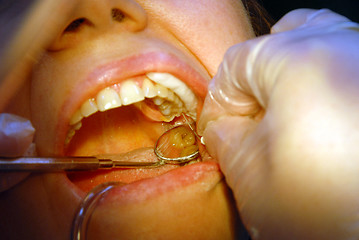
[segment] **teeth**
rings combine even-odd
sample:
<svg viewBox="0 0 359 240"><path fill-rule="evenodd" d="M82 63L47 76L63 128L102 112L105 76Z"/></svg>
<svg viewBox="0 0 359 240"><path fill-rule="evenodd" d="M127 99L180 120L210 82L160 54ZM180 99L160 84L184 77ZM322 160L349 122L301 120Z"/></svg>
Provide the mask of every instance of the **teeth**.
<svg viewBox="0 0 359 240"><path fill-rule="evenodd" d="M158 85L157 83L156 87L158 96L162 98L166 98L168 95L169 90L165 87L161 85Z"/></svg>
<svg viewBox="0 0 359 240"><path fill-rule="evenodd" d="M168 73L147 73L146 76L151 80L155 82L172 90L183 102L190 116L195 119L196 117L196 112L197 100L194 94L187 85L172 75Z"/></svg>
<svg viewBox="0 0 359 240"><path fill-rule="evenodd" d="M79 123L76 123L73 127L74 130L79 130L82 126L82 122L77 122Z"/></svg>
<svg viewBox="0 0 359 240"><path fill-rule="evenodd" d="M176 96L175 95L172 91L168 91L168 94L167 99L172 102L174 101Z"/></svg>
<svg viewBox="0 0 359 240"><path fill-rule="evenodd" d="M175 77L167 73L148 73L147 76L143 81L141 89L132 79L121 83L119 93L113 87L108 87L100 91L95 98L91 98L85 101L78 110L74 113L69 122L70 128L65 142L68 144L75 133L75 131L80 129L82 125L81 121L83 117L87 117L99 111L104 111L122 106L123 105L129 105L134 103L143 101L145 98L151 98L154 104L158 106L159 111L165 116L166 120L171 121L176 117L181 115L182 111L194 119L196 119L196 114L197 100L194 94L185 84Z"/></svg>
<svg viewBox="0 0 359 240"><path fill-rule="evenodd" d="M100 111L104 111L115 108L121 106L121 102L120 98L115 90L109 87L100 91L97 95L96 100L98 108Z"/></svg>
<svg viewBox="0 0 359 240"><path fill-rule="evenodd" d="M123 105L130 105L130 104L144 100L144 95L141 89L131 80L127 80L121 84L120 94Z"/></svg>
<svg viewBox="0 0 359 240"><path fill-rule="evenodd" d="M146 77L144 81L143 80L142 90L144 94L145 97L148 98L152 98L157 96L157 92L155 87L153 83L149 80Z"/></svg>
<svg viewBox="0 0 359 240"><path fill-rule="evenodd" d="M81 114L85 117L87 117L98 111L98 107L97 106L94 98L90 98L92 99L89 99L83 103L83 104L80 109L81 109Z"/></svg>
<svg viewBox="0 0 359 240"><path fill-rule="evenodd" d="M159 97L155 97L153 100L154 104L158 106L160 106L165 100L164 99Z"/></svg>
<svg viewBox="0 0 359 240"><path fill-rule="evenodd" d="M70 120L70 125L73 125L81 121L83 117L80 111L81 110L77 110L73 115Z"/></svg>

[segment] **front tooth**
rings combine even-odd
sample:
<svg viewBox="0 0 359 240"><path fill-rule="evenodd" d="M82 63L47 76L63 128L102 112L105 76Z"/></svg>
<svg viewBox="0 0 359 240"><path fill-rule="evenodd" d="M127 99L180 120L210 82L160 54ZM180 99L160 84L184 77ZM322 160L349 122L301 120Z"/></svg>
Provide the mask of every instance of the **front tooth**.
<svg viewBox="0 0 359 240"><path fill-rule="evenodd" d="M168 96L168 92L169 92L167 88L161 85L158 85L157 83L156 87L157 91L157 95L162 98L167 98Z"/></svg>
<svg viewBox="0 0 359 240"><path fill-rule="evenodd" d="M82 104L81 109L81 114L85 117L87 117L98 111L98 109L94 98L90 98L92 99L89 99Z"/></svg>
<svg viewBox="0 0 359 240"><path fill-rule="evenodd" d="M135 82L131 80L127 80L121 84L120 95L122 102L123 105L130 105L130 104L144 100L144 95L141 89L141 88L138 87Z"/></svg>
<svg viewBox="0 0 359 240"><path fill-rule="evenodd" d="M109 109L115 108L121 106L121 101L116 91L113 89L109 87L100 91L97 95L96 99L97 105L100 111L105 111Z"/></svg>
<svg viewBox="0 0 359 240"><path fill-rule="evenodd" d="M191 115L195 115L196 111L197 101L196 97L194 94L187 85L172 75L168 73L161 73L153 72L151 73L147 73L146 76L151 80L157 83L166 87L171 90L179 96L185 105L186 109L190 112L191 112Z"/></svg>
<svg viewBox="0 0 359 240"><path fill-rule="evenodd" d="M153 83L148 79L146 77L145 80L143 82L142 86L142 90L144 94L145 97L148 98L152 98L157 96L157 91L155 90L157 90Z"/></svg>

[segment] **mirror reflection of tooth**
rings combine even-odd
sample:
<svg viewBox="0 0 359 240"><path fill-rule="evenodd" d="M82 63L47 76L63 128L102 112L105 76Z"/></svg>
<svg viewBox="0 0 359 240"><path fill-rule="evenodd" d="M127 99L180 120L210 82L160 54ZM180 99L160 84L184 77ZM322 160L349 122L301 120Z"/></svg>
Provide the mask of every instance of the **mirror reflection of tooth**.
<svg viewBox="0 0 359 240"><path fill-rule="evenodd" d="M69 123L71 125L73 125L81 121L83 117L80 111L81 110L77 110L72 116Z"/></svg>
<svg viewBox="0 0 359 240"><path fill-rule="evenodd" d="M87 117L98 111L98 108L96 102L94 98L90 98L92 99L89 99L83 103L80 110L81 110L81 114L85 117Z"/></svg>
<svg viewBox="0 0 359 240"><path fill-rule="evenodd" d="M173 131L170 135L170 142L172 146L179 148L183 148L182 138L182 134L178 131Z"/></svg>
<svg viewBox="0 0 359 240"><path fill-rule="evenodd" d="M123 105L130 105L130 104L144 100L145 97L141 88L139 88L137 84L133 81L131 80L127 80L121 84L120 95L121 100Z"/></svg>
<svg viewBox="0 0 359 240"><path fill-rule="evenodd" d="M142 85L142 89L143 93L146 98L152 98L157 96L157 90L155 86L149 79L145 78Z"/></svg>
<svg viewBox="0 0 359 240"><path fill-rule="evenodd" d="M183 145L185 146L189 146L195 144L196 140L195 136L192 131L187 131L187 132L183 134L182 139L183 137Z"/></svg>
<svg viewBox="0 0 359 240"><path fill-rule="evenodd" d="M170 142L173 146L179 148L183 148L187 146L194 145L196 141L195 136L191 130L186 127L182 126L173 129L169 137L170 141Z"/></svg>
<svg viewBox="0 0 359 240"><path fill-rule="evenodd" d="M183 157L188 156L198 151L198 146L196 145L191 145L186 147L181 151L180 156L181 157Z"/></svg>
<svg viewBox="0 0 359 240"><path fill-rule="evenodd" d="M121 106L121 101L116 91L113 89L109 87L100 91L97 95L96 100L98 108L101 111L105 111L109 109L117 108L117 107Z"/></svg>

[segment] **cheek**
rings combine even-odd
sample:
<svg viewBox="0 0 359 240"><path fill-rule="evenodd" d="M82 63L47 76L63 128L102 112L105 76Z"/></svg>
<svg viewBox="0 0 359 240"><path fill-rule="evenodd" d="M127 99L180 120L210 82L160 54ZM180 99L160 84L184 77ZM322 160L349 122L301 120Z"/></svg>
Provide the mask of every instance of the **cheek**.
<svg viewBox="0 0 359 240"><path fill-rule="evenodd" d="M160 24L163 28L170 29L171 33L193 53L207 69L211 76L214 75L227 49L237 43L242 42L250 38L255 37L250 23L241 1L226 1L204 0L192 1L188 0L180 1L164 1L159 2L149 14L156 20L156 24Z"/></svg>
<svg viewBox="0 0 359 240"><path fill-rule="evenodd" d="M27 79L24 81L25 83L15 94L10 100L5 108L2 112L10 113L18 115L28 119L31 119L30 103L30 80Z"/></svg>
<svg viewBox="0 0 359 240"><path fill-rule="evenodd" d="M60 108L63 101L64 95L68 88L66 81L69 71L64 71L63 65L48 55L45 55L40 61L40 62L34 69L31 81L31 109L32 121L36 131L35 141L40 154L45 154L47 155L53 153L53 148L57 133L56 130L57 123L59 119Z"/></svg>

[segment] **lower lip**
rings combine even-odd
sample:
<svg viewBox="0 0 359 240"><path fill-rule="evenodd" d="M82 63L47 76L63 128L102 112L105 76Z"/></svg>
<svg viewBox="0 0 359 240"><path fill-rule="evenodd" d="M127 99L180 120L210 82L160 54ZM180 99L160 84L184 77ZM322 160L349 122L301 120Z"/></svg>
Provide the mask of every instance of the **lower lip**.
<svg viewBox="0 0 359 240"><path fill-rule="evenodd" d="M220 182L223 177L217 163L209 161L210 162L201 162L192 164L182 167L177 167L171 170L165 169L161 170L166 172L158 176L146 178L126 184L124 184L116 189L116 191L112 191L114 196L111 198L122 203L130 203L141 202L168 192L188 186L197 183L202 183L206 188L210 189ZM93 187L104 182L109 182L114 181L114 178L104 178L97 182L90 178L86 178L85 182L88 181L86 186L91 186ZM73 183L82 190L91 190L89 189L85 189L77 184L75 179ZM146 176L141 173L141 177ZM116 174L112 175L116 177Z"/></svg>

